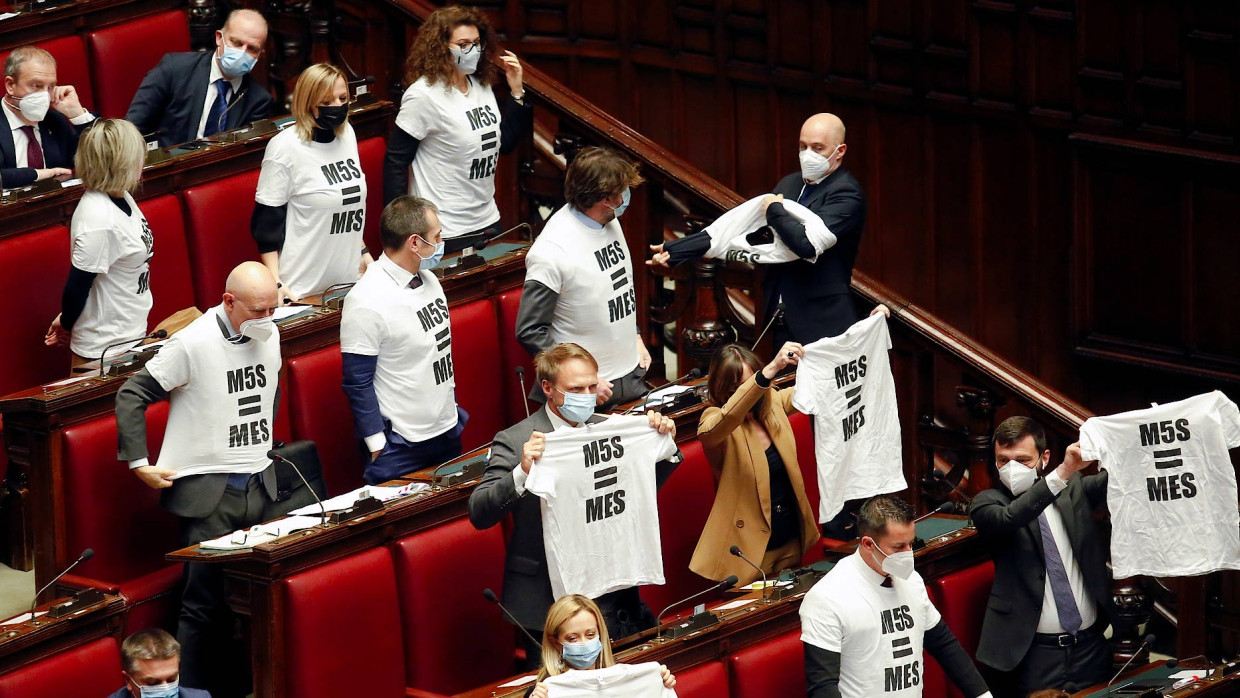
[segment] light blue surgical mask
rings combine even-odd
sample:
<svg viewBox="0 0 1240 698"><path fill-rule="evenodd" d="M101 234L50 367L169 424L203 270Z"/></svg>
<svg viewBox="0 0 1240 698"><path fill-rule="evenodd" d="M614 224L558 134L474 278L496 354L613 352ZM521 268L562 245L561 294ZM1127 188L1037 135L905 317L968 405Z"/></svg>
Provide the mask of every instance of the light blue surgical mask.
<svg viewBox="0 0 1240 698"><path fill-rule="evenodd" d="M564 643L562 653L564 661L573 668L581 670L588 669L594 665L603 648L599 636L592 639L577 643Z"/></svg>
<svg viewBox="0 0 1240 698"><path fill-rule="evenodd" d="M622 215L630 204L631 196L630 189L626 187L621 195L622 201L620 205L614 209L614 214L617 219Z"/></svg>
<svg viewBox="0 0 1240 698"><path fill-rule="evenodd" d="M459 72L466 75L471 75L476 72L477 68L482 52L481 48L465 52L457 46L451 45L450 49Z"/></svg>
<svg viewBox="0 0 1240 698"><path fill-rule="evenodd" d="M179 681L174 681L169 683L153 686L139 686L141 698L178 698L179 694Z"/></svg>
<svg viewBox="0 0 1240 698"><path fill-rule="evenodd" d="M585 422L593 415L596 404L596 395L592 393L571 393L560 391L564 398L564 403L558 407L560 414L568 421L580 424Z"/></svg>
<svg viewBox="0 0 1240 698"><path fill-rule="evenodd" d="M442 260L445 252L445 242L441 240L440 242L436 243L434 253L429 257L422 257L415 249L415 253L419 257L420 261L419 269L423 271L429 271L437 267ZM429 242L419 237L420 240L429 244Z"/></svg>
<svg viewBox="0 0 1240 698"><path fill-rule="evenodd" d="M257 59L249 54L246 50L224 45L223 54L219 58L219 63L222 74L230 78L239 78L248 74L256 66Z"/></svg>

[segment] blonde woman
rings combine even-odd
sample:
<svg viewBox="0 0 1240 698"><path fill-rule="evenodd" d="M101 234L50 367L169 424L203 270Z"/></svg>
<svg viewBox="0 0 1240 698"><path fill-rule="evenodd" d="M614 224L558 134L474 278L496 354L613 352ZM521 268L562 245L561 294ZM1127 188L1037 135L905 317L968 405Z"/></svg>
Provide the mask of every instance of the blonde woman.
<svg viewBox="0 0 1240 698"><path fill-rule="evenodd" d="M322 293L333 285L355 282L373 260L362 241L366 209L367 184L360 164L355 133L348 121L349 95L345 73L328 63L312 64L299 77L292 96L291 109L295 122L268 142L260 173L251 230L264 264L279 283L280 302L298 301L304 296Z"/></svg>
<svg viewBox="0 0 1240 698"><path fill-rule="evenodd" d="M71 220L71 267L62 296L61 313L53 320L45 338L45 345L70 345L73 366L100 358L104 349L113 343L145 334L152 298L149 282L149 263L154 245L150 228L132 195L140 180L145 160L145 143L135 126L121 119L98 120L81 135L74 165L85 189ZM109 350L109 357L124 353L129 348L123 345Z"/></svg>
<svg viewBox="0 0 1240 698"><path fill-rule="evenodd" d="M535 698L548 698L548 689L544 682L548 677L557 676L573 670L604 669L616 664L606 626L601 620L601 611L591 599L576 593L560 597L549 609L543 633L542 650L542 665L536 683L525 695ZM659 668L664 687L670 689L676 685L675 676L661 664Z"/></svg>

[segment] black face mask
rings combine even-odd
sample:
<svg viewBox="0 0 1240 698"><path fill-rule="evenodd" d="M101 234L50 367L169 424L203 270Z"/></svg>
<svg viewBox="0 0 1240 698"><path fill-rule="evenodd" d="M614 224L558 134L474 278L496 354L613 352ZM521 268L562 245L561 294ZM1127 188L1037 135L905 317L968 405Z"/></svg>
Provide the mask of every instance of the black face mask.
<svg viewBox="0 0 1240 698"><path fill-rule="evenodd" d="M318 128L334 133L347 119L348 109L348 105L340 105L338 106L319 106L317 109L318 112L315 118L315 123Z"/></svg>

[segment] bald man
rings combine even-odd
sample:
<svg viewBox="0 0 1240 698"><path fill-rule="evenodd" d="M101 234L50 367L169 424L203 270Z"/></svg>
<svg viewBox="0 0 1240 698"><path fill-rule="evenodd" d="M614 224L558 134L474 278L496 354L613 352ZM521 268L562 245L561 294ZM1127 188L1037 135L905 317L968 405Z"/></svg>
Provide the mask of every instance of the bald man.
<svg viewBox="0 0 1240 698"><path fill-rule="evenodd" d="M144 134L157 134L160 147L167 147L238 128L271 115L273 100L267 88L252 78L251 72L264 52L268 31L267 21L255 10L239 9L230 13L223 27L216 32L216 50L212 52L167 53L146 75L132 101L125 118L134 124Z"/></svg>
<svg viewBox="0 0 1240 698"><path fill-rule="evenodd" d="M865 200L859 182L841 165L847 149L844 123L832 113L813 114L803 125L799 135L800 171L785 176L765 199L766 221L775 234L801 259L767 266L763 286L762 327L773 319L773 347L790 340L804 344L842 333L859 319L850 294L851 275L864 228ZM646 264L658 266L678 264L702 256L710 246L709 236L702 232L665 245L652 246L653 256ZM781 201L793 199L820 216L838 242L811 262L815 252L801 221L787 211ZM781 303L784 311L776 315Z"/></svg>
<svg viewBox="0 0 1240 698"><path fill-rule="evenodd" d="M230 272L221 302L169 339L160 352L122 386L116 397L116 418L119 440L119 457L142 483L161 492L161 504L182 520L181 544L187 546L276 518L314 500L307 489L298 489L284 501L277 501L276 477L267 453L272 447L272 431L278 399L278 375L281 365L279 333L271 318L277 303L277 283L263 264L247 261ZM181 685L208 690L215 697L244 696L245 655L218 656L238 647L231 637L232 619L226 600L224 578L216 565L185 564L185 584L177 637L182 646ZM145 413L148 406L164 399L171 403L159 462L152 462L147 449Z"/></svg>

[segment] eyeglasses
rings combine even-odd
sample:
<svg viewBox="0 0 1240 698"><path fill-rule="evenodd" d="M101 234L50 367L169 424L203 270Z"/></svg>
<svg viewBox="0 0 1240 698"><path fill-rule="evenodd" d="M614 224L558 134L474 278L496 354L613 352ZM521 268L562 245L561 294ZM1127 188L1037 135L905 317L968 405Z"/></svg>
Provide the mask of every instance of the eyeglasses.
<svg viewBox="0 0 1240 698"><path fill-rule="evenodd" d="M476 48L481 52L485 49L485 42L479 40L473 43L465 42L450 44L456 47L464 54L468 54Z"/></svg>

